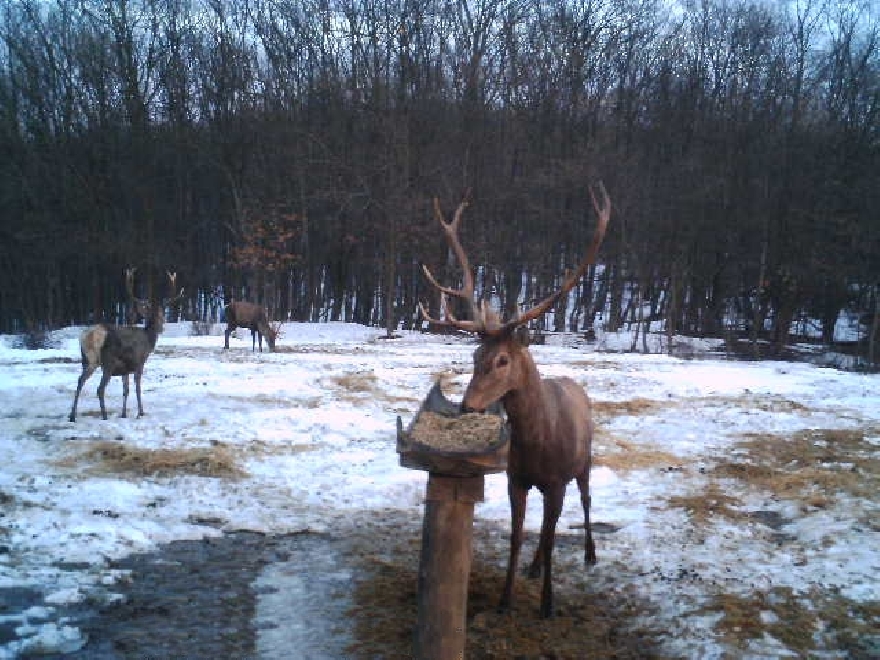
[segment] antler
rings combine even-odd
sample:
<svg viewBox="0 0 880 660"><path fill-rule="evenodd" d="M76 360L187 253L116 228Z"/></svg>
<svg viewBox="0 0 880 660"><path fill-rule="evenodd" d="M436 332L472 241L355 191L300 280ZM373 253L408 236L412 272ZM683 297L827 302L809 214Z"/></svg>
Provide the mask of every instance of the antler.
<svg viewBox="0 0 880 660"><path fill-rule="evenodd" d="M446 287L438 283L427 267L422 265L427 278L441 293L441 304L445 309L445 317L442 321L431 317L420 302L419 307L424 317L431 323L450 326L466 331L478 333L485 336L500 336L511 332L517 327L537 318L551 308L560 298L568 293L584 275L587 269L595 260L606 231L611 211L611 201L601 180L597 185L601 198L601 204L592 185L589 190L593 205L598 215L598 223L591 242L582 261L574 272L570 272L559 289L532 308L503 324L499 323L497 318L485 305L477 306L474 296L474 280L466 254L457 236L461 216L468 203L467 197L459 205L452 222L448 223L444 220L438 200L434 200L435 213L464 272L464 282L461 289ZM463 298L469 301L474 321L457 320L451 313L446 299L447 295Z"/></svg>
<svg viewBox="0 0 880 660"><path fill-rule="evenodd" d="M469 332L481 332L484 326L483 317L474 300L475 286L473 274L465 251L462 246L458 237L458 230L463 213L469 204L469 191L457 208L451 222L446 222L442 212L438 198L434 197L434 208L435 216L443 229L449 243L458 260L463 272L463 285L461 289L456 289L444 286L437 282L427 266L423 264L422 268L428 281L441 292L441 307L445 307L445 317L442 321L431 317L420 301L419 307L425 319L434 324L451 326ZM474 320L460 320L454 317L450 310L446 296L453 296L467 300Z"/></svg>
<svg viewBox="0 0 880 660"><path fill-rule="evenodd" d="M169 289L173 297L169 297L166 302L173 305L179 302L184 296L184 287L180 288L176 295L173 295L176 288L177 275L177 271L170 271L166 270L166 275L169 281Z"/></svg>
<svg viewBox="0 0 880 660"><path fill-rule="evenodd" d="M606 231L611 211L611 202L603 183L599 181L597 186L601 195L601 204L597 199L594 188L590 186L589 190L593 205L598 215L598 222L590 245L582 261L574 272L569 272L561 288L524 313L507 322L496 331L492 331L490 334L502 334L539 317L552 307L560 298L568 293L583 276L590 265L594 262Z"/></svg>
<svg viewBox="0 0 880 660"><path fill-rule="evenodd" d="M134 292L134 275L137 269L132 267L126 267L125 271L126 289L129 302L132 306L128 314L130 323L134 324L138 321L138 317L148 318L151 310L151 305L148 300L137 298Z"/></svg>

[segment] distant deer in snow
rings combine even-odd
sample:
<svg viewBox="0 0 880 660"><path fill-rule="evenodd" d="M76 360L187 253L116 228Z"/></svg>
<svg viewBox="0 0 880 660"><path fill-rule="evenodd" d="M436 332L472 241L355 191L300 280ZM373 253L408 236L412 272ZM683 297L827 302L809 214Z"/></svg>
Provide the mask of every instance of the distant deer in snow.
<svg viewBox="0 0 880 660"><path fill-rule="evenodd" d="M229 349L229 334L238 327L250 328L252 339L252 351L256 350L256 345L258 340L260 352L262 352L262 337L265 336L270 351L275 351L275 341L278 334L278 329L269 324L265 307L253 303L241 301L233 301L225 308L225 316L227 323L227 327L225 331L225 340L224 349Z"/></svg>
<svg viewBox="0 0 880 660"><path fill-rule="evenodd" d="M123 406L122 417L126 417L127 400L129 392L129 375L134 373L138 406L138 417L143 415L141 395L141 378L146 360L155 347L157 339L164 326L164 310L169 301L151 304L147 301L136 301L140 303L139 309L147 313L145 326L141 327L100 324L85 330L80 337L82 368L68 421L75 422L78 400L82 387L100 365L102 369L102 378L98 388L98 395L103 419L107 419L104 397L105 387L113 375L123 376ZM126 269L126 279L130 285L133 269ZM174 303L183 296L183 288L170 303ZM176 278L168 274L172 285L176 283Z"/></svg>

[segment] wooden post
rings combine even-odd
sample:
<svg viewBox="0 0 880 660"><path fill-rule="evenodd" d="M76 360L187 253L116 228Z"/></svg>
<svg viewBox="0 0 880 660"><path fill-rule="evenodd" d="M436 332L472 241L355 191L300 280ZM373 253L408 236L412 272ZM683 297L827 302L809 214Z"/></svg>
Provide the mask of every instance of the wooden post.
<svg viewBox="0 0 880 660"><path fill-rule="evenodd" d="M473 522L474 504L484 498L484 477L458 477L439 475L430 471L427 486L418 582L418 619L414 650L415 660L463 660L466 637L466 621L468 586L472 555Z"/></svg>

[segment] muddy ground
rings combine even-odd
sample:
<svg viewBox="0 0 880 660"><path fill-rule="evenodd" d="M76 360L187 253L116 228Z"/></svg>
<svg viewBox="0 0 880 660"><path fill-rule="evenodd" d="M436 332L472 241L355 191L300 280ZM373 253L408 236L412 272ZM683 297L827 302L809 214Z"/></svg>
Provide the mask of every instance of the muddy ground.
<svg viewBox="0 0 880 660"><path fill-rule="evenodd" d="M347 529L327 534L306 533L282 536L238 532L199 541L177 541L164 546L159 552L128 556L112 566L130 573L130 578L111 587L122 596L117 603L98 606L85 603L66 612L89 636L83 649L62 657L73 660L217 659L242 660L370 658L410 659L416 615L416 587L422 522L403 512L387 510L353 519ZM603 579L593 585L583 563L583 530L558 530L555 589L557 616L548 622L538 618L539 592L537 580L519 579L517 604L512 614L500 614L496 608L503 583L507 548L507 530L497 524L475 522L474 559L469 592L467 657L472 659L661 658L657 643L661 633L636 622L636 616L648 613L648 606L631 591L609 589ZM523 560L533 551L537 534L527 534ZM612 533L615 528L598 525L597 533ZM18 594L23 605L27 595Z"/></svg>

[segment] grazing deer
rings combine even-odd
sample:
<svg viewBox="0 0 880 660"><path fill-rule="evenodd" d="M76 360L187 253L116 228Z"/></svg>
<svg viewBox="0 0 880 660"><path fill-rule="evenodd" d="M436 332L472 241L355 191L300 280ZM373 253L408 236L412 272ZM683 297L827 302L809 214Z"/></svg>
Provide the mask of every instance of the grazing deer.
<svg viewBox="0 0 880 660"><path fill-rule="evenodd" d="M225 332L225 342L224 349L229 349L229 334L238 327L250 328L252 339L252 351L256 350L257 339L259 343L259 349L262 353L262 338L265 336L270 351L274 351L278 330L269 324L267 314L264 307L253 303L241 301L233 301L226 307L225 314L227 325Z"/></svg>
<svg viewBox="0 0 880 660"><path fill-rule="evenodd" d="M438 200L434 200L435 214L463 270L463 288L455 289L439 285L428 268L423 266L426 277L442 294L444 304L449 294L469 301L473 320L458 320L449 311L450 305L446 303L444 320L432 319L420 303L421 313L432 323L448 325L477 335L480 343L474 354L474 371L461 402L463 411L483 411L492 403L500 400L506 411L511 433L507 472L512 521L509 561L500 607L506 610L512 605L516 569L523 538L523 527L528 491L534 486L543 494L543 518L538 546L529 570L529 577L538 577L543 572L540 613L545 618L552 616L552 556L556 525L562 509L567 484L574 478L580 490L585 522L585 565L596 564L596 558L589 517L590 500L589 483L593 426L590 401L584 389L570 378L542 378L517 329L548 311L574 287L594 261L610 218L610 201L604 187L600 182L601 205L591 187L590 194L599 219L591 244L576 271L568 274L561 287L534 307L506 322L484 304L478 306L474 296L474 278L465 252L458 238L458 228L467 200L459 205L451 222L445 221Z"/></svg>
<svg viewBox="0 0 880 660"><path fill-rule="evenodd" d="M120 327L107 324L100 324L83 331L80 337L82 368L69 418L69 422L75 422L78 400L82 387L98 367L102 366L102 379L97 390L103 419L107 419L104 403L104 388L112 375L123 375L123 410L122 417L126 417L126 409L129 390L129 374L134 373L138 403L139 417L143 415L140 381L145 361L154 348L157 339L162 330L164 322L164 303L152 305L147 301L139 301L143 305L139 308L147 314L146 327ZM126 269L127 286L130 284L134 269ZM182 288L171 304L181 299L184 292ZM173 287L177 280L168 275ZM131 366L130 371L124 371L127 365Z"/></svg>

